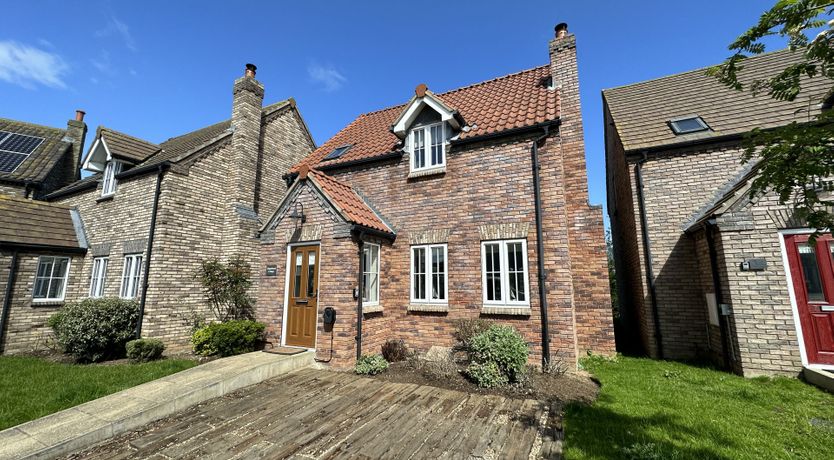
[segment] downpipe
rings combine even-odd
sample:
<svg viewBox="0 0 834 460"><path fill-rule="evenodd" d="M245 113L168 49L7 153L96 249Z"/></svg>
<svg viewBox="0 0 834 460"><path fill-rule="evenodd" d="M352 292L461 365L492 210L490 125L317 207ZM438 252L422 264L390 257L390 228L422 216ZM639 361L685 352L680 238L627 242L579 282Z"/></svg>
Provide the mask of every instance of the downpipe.
<svg viewBox="0 0 834 460"><path fill-rule="evenodd" d="M539 143L543 143L549 134L549 126L544 126L542 135L534 140L531 149L531 157L533 180L536 229L537 241L537 270L539 290L539 300L542 329L541 346L542 344L542 366L545 370L551 359L548 312L546 289L546 275L544 267L544 250L541 199L540 184L540 166L538 156L538 147Z"/></svg>

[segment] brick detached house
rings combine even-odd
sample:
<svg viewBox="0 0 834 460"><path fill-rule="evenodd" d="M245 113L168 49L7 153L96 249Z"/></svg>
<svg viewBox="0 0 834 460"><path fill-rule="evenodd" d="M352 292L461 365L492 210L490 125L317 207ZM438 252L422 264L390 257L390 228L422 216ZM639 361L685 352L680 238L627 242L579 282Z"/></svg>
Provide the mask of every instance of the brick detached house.
<svg viewBox="0 0 834 460"><path fill-rule="evenodd" d="M589 205L574 35L561 23L549 47L549 64L447 92L434 93L421 83L406 104L363 114L293 168L287 176L290 187L285 199L261 229L261 273L257 309L278 344L315 349L318 358L338 366L350 366L359 354L378 353L385 340L401 339L418 351L452 346L455 319L486 318L517 327L532 348L531 362L559 358L573 366L584 352L613 353L614 342L601 208Z"/></svg>
<svg viewBox="0 0 834 460"><path fill-rule="evenodd" d="M48 254L19 253L16 264L3 259L4 310L7 326L3 343L7 352L26 351L39 347L49 332L44 320L66 301L90 297L113 296L139 299L143 313L142 336L161 338L173 350L188 348L191 324L196 314L210 316L205 295L196 275L202 261L211 258L227 259L239 254L258 267L259 245L256 234L262 225L262 216L271 217L288 188L282 176L316 147L293 98L263 107L264 86L255 79L255 66L248 65L244 76L234 83L231 119L156 144L107 128L99 127L82 164L92 175L42 195L49 203L27 203L8 198L0 203L13 202L22 207L17 213L48 212L63 230L60 251L50 246ZM73 244L69 223L78 231L78 242ZM46 241L49 233L46 228L36 234ZM75 156L69 164L79 164Z"/></svg>
<svg viewBox="0 0 834 460"><path fill-rule="evenodd" d="M746 376L761 374L797 374L805 366L834 366L834 271L831 264L834 245L827 235L815 247L807 244L810 229L770 193L750 198L749 189L757 170L756 164L741 165L744 134L755 128L771 128L794 122L806 122L831 102L824 100L830 89L824 78L806 80L796 101L775 101L765 94L757 96L728 89L702 69L603 91L605 127L608 201L622 311L636 342L652 356L676 359L709 356L727 368ZM783 50L744 60L743 81L769 77L800 59L800 53Z"/></svg>

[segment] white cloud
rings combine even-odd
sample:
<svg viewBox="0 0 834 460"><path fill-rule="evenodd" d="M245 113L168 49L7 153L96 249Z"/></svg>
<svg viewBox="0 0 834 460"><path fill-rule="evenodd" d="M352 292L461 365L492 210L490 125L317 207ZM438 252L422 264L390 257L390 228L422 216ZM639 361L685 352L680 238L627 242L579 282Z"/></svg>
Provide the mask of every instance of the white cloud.
<svg viewBox="0 0 834 460"><path fill-rule="evenodd" d="M347 82L347 78L344 76L332 66L323 66L316 63L313 63L308 66L308 74L312 80L323 85L323 89L328 92L332 92L338 90Z"/></svg>
<svg viewBox="0 0 834 460"><path fill-rule="evenodd" d="M137 50L134 38L130 32L129 27L114 16L111 16L105 27L96 31L94 36L101 38L117 35L121 37L126 47L133 51Z"/></svg>
<svg viewBox="0 0 834 460"><path fill-rule="evenodd" d="M113 65L111 64L110 55L108 51L102 50L98 57L89 59L91 64L100 74L111 76L115 76L117 72Z"/></svg>
<svg viewBox="0 0 834 460"><path fill-rule="evenodd" d="M69 66L60 55L48 52L39 48L12 41L0 41L0 80L15 84L28 89L34 89L37 84L54 88L67 88L63 79L69 70Z"/></svg>

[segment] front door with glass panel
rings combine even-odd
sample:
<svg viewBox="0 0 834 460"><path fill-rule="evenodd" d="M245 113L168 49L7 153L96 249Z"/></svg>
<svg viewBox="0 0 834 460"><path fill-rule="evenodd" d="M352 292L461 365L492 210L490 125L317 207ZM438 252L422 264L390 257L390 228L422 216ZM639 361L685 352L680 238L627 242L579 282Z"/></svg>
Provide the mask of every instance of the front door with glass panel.
<svg viewBox="0 0 834 460"><path fill-rule="evenodd" d="M285 345L314 348L315 344L317 321L317 307L319 246L297 246L291 248L290 254L288 307L287 312Z"/></svg>
<svg viewBox="0 0 834 460"><path fill-rule="evenodd" d="M790 235L785 237L786 247L806 354L809 364L834 366L834 243L830 234L819 236L814 246L809 241L809 235Z"/></svg>

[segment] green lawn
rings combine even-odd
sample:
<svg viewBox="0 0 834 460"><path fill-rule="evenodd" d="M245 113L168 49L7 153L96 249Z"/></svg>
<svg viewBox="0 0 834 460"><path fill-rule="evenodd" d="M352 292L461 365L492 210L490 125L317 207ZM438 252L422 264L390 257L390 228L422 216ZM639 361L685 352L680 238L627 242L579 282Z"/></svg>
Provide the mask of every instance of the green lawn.
<svg viewBox="0 0 834 460"><path fill-rule="evenodd" d="M587 359L583 365L603 383L599 399L591 406L572 405L565 410L565 454L567 459L629 458L641 459L725 458L730 459L779 459L783 458L834 459L834 396L795 379L783 378L763 378L747 379L717 371L673 362L621 357L615 362L595 358Z"/></svg>
<svg viewBox="0 0 834 460"><path fill-rule="evenodd" d="M34 419L155 379L195 366L196 361L168 359L141 364L87 365L61 364L31 357L0 356L0 430Z"/></svg>

